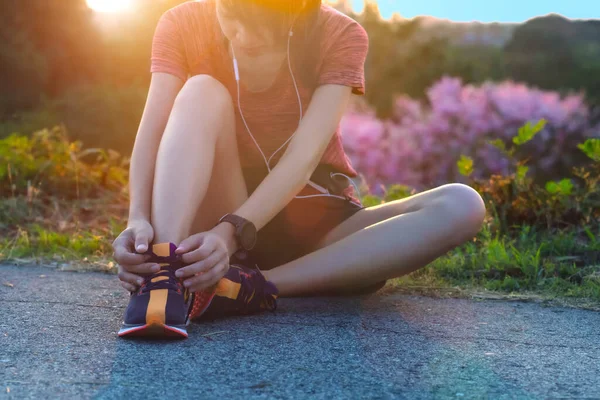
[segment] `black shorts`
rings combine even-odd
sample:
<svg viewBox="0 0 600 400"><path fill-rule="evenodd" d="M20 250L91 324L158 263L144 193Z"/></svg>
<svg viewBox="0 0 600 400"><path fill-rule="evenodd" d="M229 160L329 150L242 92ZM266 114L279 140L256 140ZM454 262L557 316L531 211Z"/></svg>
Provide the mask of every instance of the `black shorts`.
<svg viewBox="0 0 600 400"><path fill-rule="evenodd" d="M252 252L261 270L267 270L284 264L311 252L327 233L365 207L343 195L343 191L350 183L346 180L345 184L339 180L331 178L329 174L333 169L326 165L320 165L311 178L312 182L329 189L330 193L343 198L331 197L294 198L266 225L258 232L257 243ZM266 168L248 169L243 170L249 196L265 177ZM298 195L304 196L322 193L308 184Z"/></svg>

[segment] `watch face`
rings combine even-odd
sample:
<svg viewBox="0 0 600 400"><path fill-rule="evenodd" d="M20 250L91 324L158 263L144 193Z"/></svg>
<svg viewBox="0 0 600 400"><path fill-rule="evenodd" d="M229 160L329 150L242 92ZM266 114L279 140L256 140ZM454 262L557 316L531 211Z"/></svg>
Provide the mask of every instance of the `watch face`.
<svg viewBox="0 0 600 400"><path fill-rule="evenodd" d="M242 246L247 250L249 250L253 248L256 242L257 237L257 233L254 224L250 223L245 223L242 227L240 238L242 242Z"/></svg>

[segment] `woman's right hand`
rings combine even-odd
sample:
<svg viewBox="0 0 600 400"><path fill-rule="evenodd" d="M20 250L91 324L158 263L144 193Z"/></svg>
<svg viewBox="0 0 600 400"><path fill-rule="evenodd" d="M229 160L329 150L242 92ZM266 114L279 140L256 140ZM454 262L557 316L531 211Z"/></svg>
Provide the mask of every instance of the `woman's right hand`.
<svg viewBox="0 0 600 400"><path fill-rule="evenodd" d="M161 267L156 263L152 262L148 263L146 261L151 257L148 255L138 254L146 252L148 248L148 244L152 242L154 234L153 228L149 222L145 220L134 220L129 223L127 228L114 240L112 244L114 252L113 257L118 265L118 276L123 287L130 292L136 291L143 281L143 275L147 275L158 271Z"/></svg>

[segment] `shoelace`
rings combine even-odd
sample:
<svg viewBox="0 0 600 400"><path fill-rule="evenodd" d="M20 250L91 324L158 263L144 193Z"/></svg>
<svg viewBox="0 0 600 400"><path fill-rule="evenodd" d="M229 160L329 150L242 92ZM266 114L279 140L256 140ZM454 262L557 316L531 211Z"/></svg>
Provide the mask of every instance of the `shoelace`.
<svg viewBox="0 0 600 400"><path fill-rule="evenodd" d="M174 274L177 269L183 266L181 255L167 256L161 256L153 255L152 259L147 261L154 262L159 264L168 263L169 265L164 266L157 272L144 278L141 288L141 293L145 293L151 290L160 289L167 289L178 290L180 289L179 280ZM163 276L169 279L162 279L156 282L152 282L152 279Z"/></svg>
<svg viewBox="0 0 600 400"><path fill-rule="evenodd" d="M151 290L160 289L166 289L179 290L179 283L178 279L174 274L174 270L170 267L167 266L159 271L149 276L145 277L142 285L141 286L141 293L145 293ZM163 276L168 278L166 279L162 279L152 283L152 279Z"/></svg>
<svg viewBox="0 0 600 400"><path fill-rule="evenodd" d="M270 290L268 290L268 285L262 273L258 270L250 270L247 273L244 268L240 272L241 283L238 297L243 303L247 305L248 310L265 309L272 311L276 310L276 302L274 297Z"/></svg>

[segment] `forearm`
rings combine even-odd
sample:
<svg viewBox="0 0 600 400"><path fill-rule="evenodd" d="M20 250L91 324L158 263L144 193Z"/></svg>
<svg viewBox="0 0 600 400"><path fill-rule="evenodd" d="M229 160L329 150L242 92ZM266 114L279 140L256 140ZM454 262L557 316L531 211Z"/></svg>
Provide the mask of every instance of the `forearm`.
<svg viewBox="0 0 600 400"><path fill-rule="evenodd" d="M318 163L316 159L311 160L306 158L304 154L299 155L293 153L289 153L284 155L243 205L239 209L235 211L235 214L253 222L257 229L259 230L263 227L272 219L302 190L309 180Z"/></svg>
<svg viewBox="0 0 600 400"><path fill-rule="evenodd" d="M135 141L130 163L129 176L129 193L130 199L129 220L140 219L150 221L151 217L151 213L152 195L156 162L159 145L168 119L168 105L165 105L153 114L145 112L142 118ZM163 111L167 108L167 112Z"/></svg>
<svg viewBox="0 0 600 400"><path fill-rule="evenodd" d="M257 230L261 229L283 209L304 187L318 164L317 160L306 161L306 155L296 156L286 153L245 202L233 214L240 216L250 221L255 225ZM235 229L232 224L223 221L211 230L223 237L226 242L230 257L240 248L234 237Z"/></svg>
<svg viewBox="0 0 600 400"><path fill-rule="evenodd" d="M154 148L150 142L136 141L131 157L129 173L129 194L130 198L129 217L129 221L136 219L144 219L150 221L152 190L153 186L155 162L157 149Z"/></svg>
<svg viewBox="0 0 600 400"><path fill-rule="evenodd" d="M129 175L129 194L130 198L129 219L145 219L150 221L151 213L151 204L156 160L160 142L176 97L183 84L179 78L165 73L153 73L150 85L148 97L141 119L131 157Z"/></svg>

